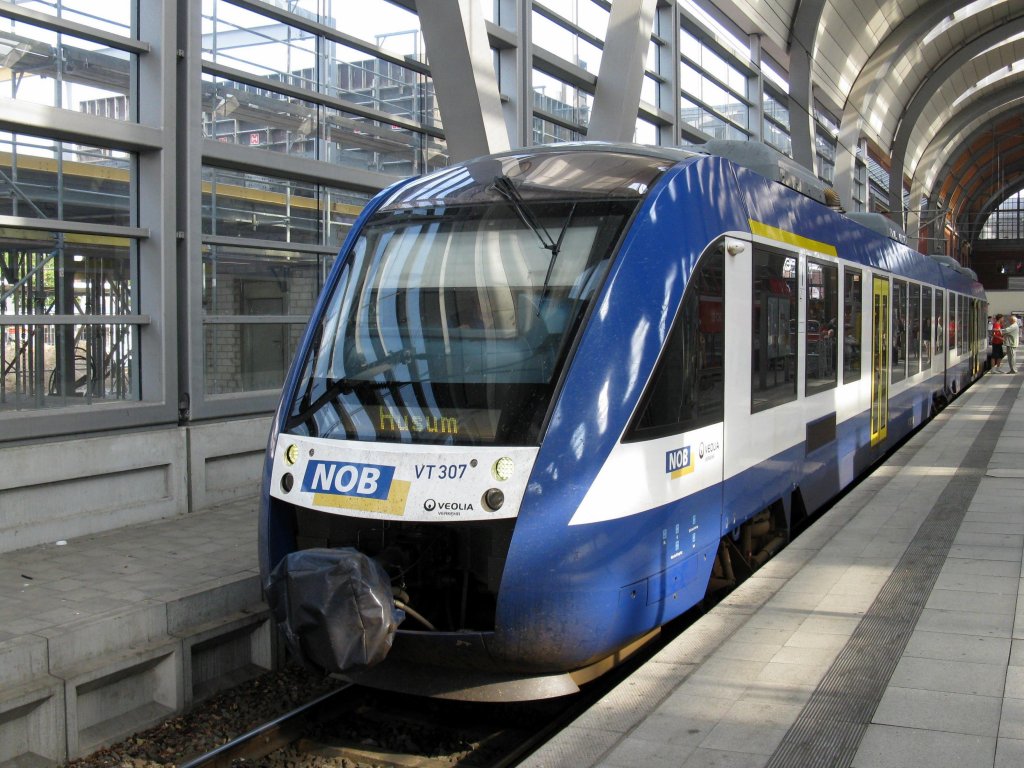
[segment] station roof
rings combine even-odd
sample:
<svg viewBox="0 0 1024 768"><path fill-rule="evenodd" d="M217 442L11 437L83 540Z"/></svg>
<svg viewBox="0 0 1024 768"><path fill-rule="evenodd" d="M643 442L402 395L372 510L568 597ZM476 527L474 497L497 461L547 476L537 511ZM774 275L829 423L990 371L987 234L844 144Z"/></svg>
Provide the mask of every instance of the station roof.
<svg viewBox="0 0 1024 768"><path fill-rule="evenodd" d="M750 34L762 34L762 47L784 62L796 51L809 51L813 96L839 110L841 146L854 147L863 136L891 158L890 200L902 200L901 180L910 182L910 210L924 208L922 222L929 212L949 211L963 223L980 219L1024 185L1024 2L1018 0L725 0L715 3ZM837 178L853 169L844 169L837 158ZM919 222L909 216L908 228Z"/></svg>

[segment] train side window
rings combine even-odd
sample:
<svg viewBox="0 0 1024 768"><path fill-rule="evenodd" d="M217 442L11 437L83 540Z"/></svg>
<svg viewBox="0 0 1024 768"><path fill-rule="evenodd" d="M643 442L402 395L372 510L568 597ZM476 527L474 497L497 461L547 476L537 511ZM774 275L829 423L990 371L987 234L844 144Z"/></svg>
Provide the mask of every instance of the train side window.
<svg viewBox="0 0 1024 768"><path fill-rule="evenodd" d="M923 370L930 370L932 363L932 340L933 316L932 289L929 287L922 287L922 311L921 328L922 332L921 347L921 366Z"/></svg>
<svg viewBox="0 0 1024 768"><path fill-rule="evenodd" d="M861 379L862 304L862 271L846 267L844 271L843 351L843 383L850 383Z"/></svg>
<svg viewBox="0 0 1024 768"><path fill-rule="evenodd" d="M945 348L945 333L944 312L944 293L936 288L935 295L934 337L935 343L935 352L936 356L944 354Z"/></svg>
<svg viewBox="0 0 1024 768"><path fill-rule="evenodd" d="M715 247L701 259L686 288L681 306L632 422L624 435L623 442L652 439L680 433L723 421L724 408L724 297L723 248Z"/></svg>
<svg viewBox="0 0 1024 768"><path fill-rule="evenodd" d="M921 341L921 287L916 284L910 284L908 302L907 345L908 374L912 376L920 372L921 357L920 353Z"/></svg>
<svg viewBox="0 0 1024 768"><path fill-rule="evenodd" d="M968 344L968 321L970 314L969 298L958 294L958 305L957 344L958 354L962 355L967 353L969 349Z"/></svg>
<svg viewBox="0 0 1024 768"><path fill-rule="evenodd" d="M958 324L957 305L957 296L954 292L949 295L949 306L948 311L949 315L948 326L948 346L951 353L957 354L957 349L956 328Z"/></svg>
<svg viewBox="0 0 1024 768"><path fill-rule="evenodd" d="M795 256L755 247L753 254L752 305L752 367L751 412L757 412L797 399L797 366L796 362L798 305L797 260Z"/></svg>
<svg viewBox="0 0 1024 768"><path fill-rule="evenodd" d="M805 393L808 395L835 387L837 382L838 299L838 266L808 259L806 266L806 298Z"/></svg>
<svg viewBox="0 0 1024 768"><path fill-rule="evenodd" d="M907 374L907 282L900 280L893 280L892 285L891 320L891 332L890 336L892 348L891 355L891 379L893 383L904 380Z"/></svg>

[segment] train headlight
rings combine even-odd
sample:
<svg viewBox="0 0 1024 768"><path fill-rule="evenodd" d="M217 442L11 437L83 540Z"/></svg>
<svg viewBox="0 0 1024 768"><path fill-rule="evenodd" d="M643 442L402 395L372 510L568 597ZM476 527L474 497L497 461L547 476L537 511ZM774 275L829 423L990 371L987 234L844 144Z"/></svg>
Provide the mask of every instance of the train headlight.
<svg viewBox="0 0 1024 768"><path fill-rule="evenodd" d="M483 498L485 506L492 511L498 511L502 506L504 502L504 493L499 489L493 488L486 491Z"/></svg>
<svg viewBox="0 0 1024 768"><path fill-rule="evenodd" d="M293 487L294 479L292 473L285 473L281 479L281 488L284 493L289 493Z"/></svg>
<svg viewBox="0 0 1024 768"><path fill-rule="evenodd" d="M502 457L497 460L492 467L492 473L495 478L500 481L506 481L512 477L515 468L512 459L507 457Z"/></svg>
<svg viewBox="0 0 1024 768"><path fill-rule="evenodd" d="M285 462L290 466L294 465L297 462L299 454L299 450L297 445L293 443L287 446L284 455Z"/></svg>

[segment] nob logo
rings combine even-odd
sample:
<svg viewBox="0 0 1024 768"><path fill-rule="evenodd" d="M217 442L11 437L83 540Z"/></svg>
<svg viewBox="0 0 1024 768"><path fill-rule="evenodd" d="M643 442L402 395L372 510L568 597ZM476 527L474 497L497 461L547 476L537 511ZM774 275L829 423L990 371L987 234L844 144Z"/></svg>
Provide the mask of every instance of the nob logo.
<svg viewBox="0 0 1024 768"><path fill-rule="evenodd" d="M435 500L431 499L427 499L423 504L424 510L429 512L435 510L437 506Z"/></svg>
<svg viewBox="0 0 1024 768"><path fill-rule="evenodd" d="M394 474L394 468L389 466L323 461L311 461L304 476L302 490L316 494L322 494L384 500L388 498Z"/></svg>

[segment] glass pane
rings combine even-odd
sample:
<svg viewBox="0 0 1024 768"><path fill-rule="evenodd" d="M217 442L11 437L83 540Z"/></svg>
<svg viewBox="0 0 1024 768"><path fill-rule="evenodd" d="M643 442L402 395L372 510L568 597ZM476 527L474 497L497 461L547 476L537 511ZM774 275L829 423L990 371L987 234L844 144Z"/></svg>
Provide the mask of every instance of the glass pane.
<svg viewBox="0 0 1024 768"><path fill-rule="evenodd" d="M891 381L895 383L904 380L907 375L907 282L893 279L892 288L891 331L892 352L891 357Z"/></svg>
<svg viewBox="0 0 1024 768"><path fill-rule="evenodd" d="M0 96L41 105L62 108L119 120L131 120L130 85L134 55L64 33L60 34L40 27L0 17Z"/></svg>
<svg viewBox="0 0 1024 768"><path fill-rule="evenodd" d="M127 37L133 37L131 17L136 0L103 0L102 4L93 0L18 0L17 5L21 8L54 16L71 21L84 24L99 30Z"/></svg>
<svg viewBox="0 0 1024 768"><path fill-rule="evenodd" d="M752 412L764 410L796 399L797 303L798 296L797 275L797 263L795 257L756 249L753 256L752 325Z"/></svg>
<svg viewBox="0 0 1024 768"><path fill-rule="evenodd" d="M33 326L23 321L48 316L115 316L132 314L135 301L132 274L134 242L123 238L7 229L0 232L0 324L4 342L0 356L3 378L0 387L0 408L45 408L112 399L136 399L133 355L138 346L135 326L116 323L57 323Z"/></svg>
<svg viewBox="0 0 1024 768"><path fill-rule="evenodd" d="M920 348L921 336L920 332L921 318L921 286L912 283L909 287L909 306L907 328L907 345L908 373L912 376L920 372Z"/></svg>
<svg viewBox="0 0 1024 768"><path fill-rule="evenodd" d="M532 40L534 44L596 75L600 68L602 51L587 41L579 37L575 32L560 25L535 11L532 15ZM592 27L587 31L594 31Z"/></svg>
<svg viewBox="0 0 1024 768"><path fill-rule="evenodd" d="M267 17L224 2L204 1L202 25L203 57L248 73L315 90L316 36L307 31L271 20Z"/></svg>
<svg viewBox="0 0 1024 768"><path fill-rule="evenodd" d="M290 251L206 245L203 249L203 307L205 315L309 315L320 291L324 256Z"/></svg>
<svg viewBox="0 0 1024 768"><path fill-rule="evenodd" d="M836 265L807 261L806 274L805 390L808 395L836 386L837 339L838 269Z"/></svg>
<svg viewBox="0 0 1024 768"><path fill-rule="evenodd" d="M202 202L204 234L262 239L287 242L320 244L321 240L321 212L316 186L309 183L210 167L203 169L203 189Z"/></svg>
<svg viewBox="0 0 1024 768"><path fill-rule="evenodd" d="M12 215L33 218L56 219L120 226L132 226L130 179L134 156L126 152L58 141L19 134L0 133L0 173L7 178L0 180L0 215Z"/></svg>
<svg viewBox="0 0 1024 768"><path fill-rule="evenodd" d="M844 274L844 312L843 316L844 362L843 382L848 383L859 380L861 375L862 313L862 274L860 270L846 268Z"/></svg>
<svg viewBox="0 0 1024 768"><path fill-rule="evenodd" d="M534 68L532 72L533 101L534 107L556 118L571 124L588 125L593 97L569 84L552 77Z"/></svg>
<svg viewBox="0 0 1024 768"><path fill-rule="evenodd" d="M660 106L660 90L661 92L660 82L648 75L645 75L642 83L641 94L641 100L655 106Z"/></svg>
<svg viewBox="0 0 1024 768"><path fill-rule="evenodd" d="M202 91L202 119L204 136L226 143L239 144L253 148L307 157L317 157L317 140L321 133L319 112L316 104L298 100L270 90L255 88L220 78L204 75Z"/></svg>
<svg viewBox="0 0 1024 768"><path fill-rule="evenodd" d="M543 119L535 116L533 119L533 143L538 145L551 143L571 141L580 141L583 137L581 133Z"/></svg>
<svg viewBox="0 0 1024 768"><path fill-rule="evenodd" d="M305 330L305 323L278 323L255 322L243 323L208 324L204 326L205 359L204 380L207 395L212 396L242 392L278 389L282 385L292 356Z"/></svg>
<svg viewBox="0 0 1024 768"><path fill-rule="evenodd" d="M324 41L327 48L327 76L321 92L357 104L440 128L441 124L440 112L436 109L432 79L413 70L331 41Z"/></svg>
<svg viewBox="0 0 1024 768"><path fill-rule="evenodd" d="M358 216L362 211L369 199L369 195L365 193L333 188L322 188L322 197L328 216L327 226L328 228L327 245L336 249L340 247Z"/></svg>
<svg viewBox="0 0 1024 768"><path fill-rule="evenodd" d="M929 286L922 289L922 312L921 327L922 331L921 350L921 362L923 370L930 370L932 361L932 332L934 323L932 301L932 290Z"/></svg>
<svg viewBox="0 0 1024 768"><path fill-rule="evenodd" d="M658 145L658 130L656 126L641 119L637 119L634 135L634 142L639 144L654 145Z"/></svg>
<svg viewBox="0 0 1024 768"><path fill-rule="evenodd" d="M446 153L446 149L440 140L400 127L355 116L328 108L325 118L326 150L323 159L336 164L374 171L404 178L422 173L426 147L433 147L435 157L438 152Z"/></svg>
<svg viewBox="0 0 1024 768"><path fill-rule="evenodd" d="M137 399L133 357L133 350L138 347L136 326L117 324L50 325L36 326L9 324L7 316L0 316L0 330L4 341L0 358L3 375L0 385L0 410L27 410L89 404L100 401Z"/></svg>
<svg viewBox="0 0 1024 768"><path fill-rule="evenodd" d="M423 43L418 15L387 0L359 0L357 11L353 12L352 0L324 0L327 10L325 22L353 36L399 56L410 56L421 61L425 59Z"/></svg>

